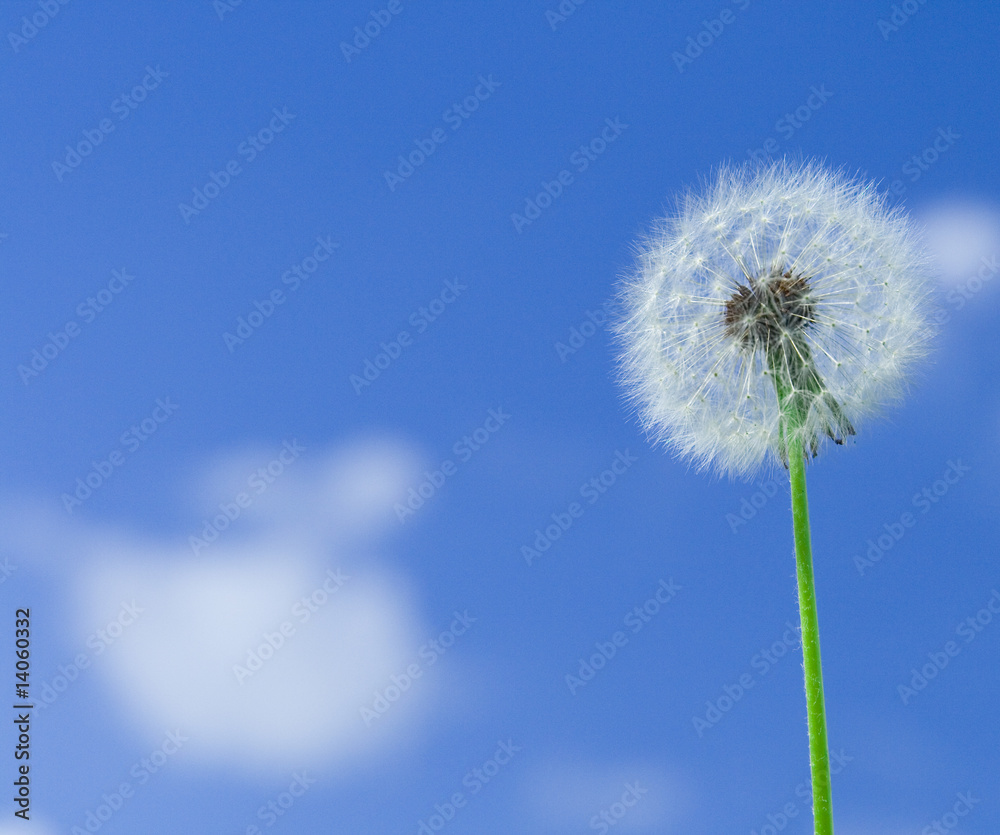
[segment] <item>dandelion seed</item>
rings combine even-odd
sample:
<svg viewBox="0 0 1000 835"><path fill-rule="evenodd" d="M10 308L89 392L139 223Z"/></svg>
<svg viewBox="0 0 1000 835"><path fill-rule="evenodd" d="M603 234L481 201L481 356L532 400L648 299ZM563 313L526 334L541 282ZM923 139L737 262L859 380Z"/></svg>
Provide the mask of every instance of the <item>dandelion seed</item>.
<svg viewBox="0 0 1000 835"><path fill-rule="evenodd" d="M755 473L770 451L787 464L787 441L781 436L780 416L788 407L800 413L799 435L810 453L817 454L824 439L841 444L870 416L900 396L914 361L926 353L929 335L926 310L926 259L906 216L887 207L871 184L849 178L813 162L721 167L703 194L685 194L676 216L665 218L640 247L637 270L620 290L625 314L615 329L622 350L620 374L648 434L699 465L737 476ZM779 387L788 402L779 402Z"/></svg>

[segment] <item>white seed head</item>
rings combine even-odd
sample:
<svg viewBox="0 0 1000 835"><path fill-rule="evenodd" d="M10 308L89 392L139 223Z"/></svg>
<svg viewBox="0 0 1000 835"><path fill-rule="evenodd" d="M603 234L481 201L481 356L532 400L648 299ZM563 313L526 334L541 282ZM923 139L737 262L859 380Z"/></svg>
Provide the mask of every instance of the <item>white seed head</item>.
<svg viewBox="0 0 1000 835"><path fill-rule="evenodd" d="M927 258L905 213L888 207L873 185L831 170L818 163L781 161L766 164L722 165L702 193L685 193L675 214L663 219L639 247L637 268L620 286L621 316L614 329L621 348L620 376L648 434L702 468L710 466L730 475L748 475L760 467L769 451L784 459L777 383L791 392L783 405L796 404L804 445L815 455L824 436L840 444L864 419L900 396L913 362L927 352L932 331L927 316Z"/></svg>

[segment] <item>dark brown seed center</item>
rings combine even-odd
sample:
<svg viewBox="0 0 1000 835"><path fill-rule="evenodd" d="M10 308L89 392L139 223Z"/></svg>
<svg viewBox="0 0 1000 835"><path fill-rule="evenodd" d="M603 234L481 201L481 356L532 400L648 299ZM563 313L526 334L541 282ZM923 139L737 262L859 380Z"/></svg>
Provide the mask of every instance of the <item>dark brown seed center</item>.
<svg viewBox="0 0 1000 835"><path fill-rule="evenodd" d="M814 321L814 304L810 298L810 286L807 278L778 266L765 275L751 279L748 285L740 284L726 304L724 318L727 334L739 340L745 349L751 352L777 345L785 336L791 336L805 328Z"/></svg>

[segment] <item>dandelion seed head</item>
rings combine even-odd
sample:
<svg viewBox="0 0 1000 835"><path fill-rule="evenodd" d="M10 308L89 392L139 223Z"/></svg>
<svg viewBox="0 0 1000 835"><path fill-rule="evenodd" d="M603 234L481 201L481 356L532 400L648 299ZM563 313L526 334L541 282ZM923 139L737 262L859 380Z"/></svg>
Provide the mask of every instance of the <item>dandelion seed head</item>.
<svg viewBox="0 0 1000 835"><path fill-rule="evenodd" d="M701 191L683 194L675 214L662 220L638 247L635 271L620 285L621 316L614 328L620 347L619 375L647 433L702 469L710 466L729 475L747 475L757 470L769 455L782 459L781 410L775 382L784 383L801 412L801 435L813 455L825 439L840 443L883 406L900 398L915 361L927 352L931 332L927 312L927 260L912 224L900 210L888 208L872 184L831 170L818 163L781 161L765 164L723 165Z"/></svg>

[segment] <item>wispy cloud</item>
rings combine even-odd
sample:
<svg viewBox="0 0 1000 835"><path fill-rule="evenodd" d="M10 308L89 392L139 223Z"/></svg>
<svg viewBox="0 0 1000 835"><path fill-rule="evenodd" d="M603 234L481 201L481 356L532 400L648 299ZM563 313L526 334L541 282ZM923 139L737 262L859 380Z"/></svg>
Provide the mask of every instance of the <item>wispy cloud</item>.
<svg viewBox="0 0 1000 835"><path fill-rule="evenodd" d="M368 726L360 712L395 673L404 668L430 629L417 612L415 588L406 573L377 557L380 532L393 522L392 506L417 474L421 458L409 445L375 440L314 451L292 440L213 457L196 477L188 530L158 538L139 536L125 526L90 523L20 500L4 507L4 543L21 569L35 572L72 603L76 613L63 650L68 661L83 650L110 691L109 697L144 735L157 736L174 727L190 738L185 756L230 768L299 767L312 763L353 764L412 733L416 718L430 710L434 682L421 682L380 722ZM206 549L192 550L190 538L202 534L208 522L218 534ZM249 480L263 468L265 490ZM75 698L69 690L59 700Z"/></svg>
<svg viewBox="0 0 1000 835"><path fill-rule="evenodd" d="M691 792L683 778L654 762L642 761L612 763L563 759L553 759L526 776L523 784L526 797L525 807L537 822L539 830L554 833L590 831L624 833L664 832L683 823L692 806Z"/></svg>
<svg viewBox="0 0 1000 835"><path fill-rule="evenodd" d="M983 266L983 259L1000 258L1000 209L997 205L967 200L949 200L928 205L918 216L924 226L927 242L939 270L942 282L947 286L954 285L971 277Z"/></svg>

